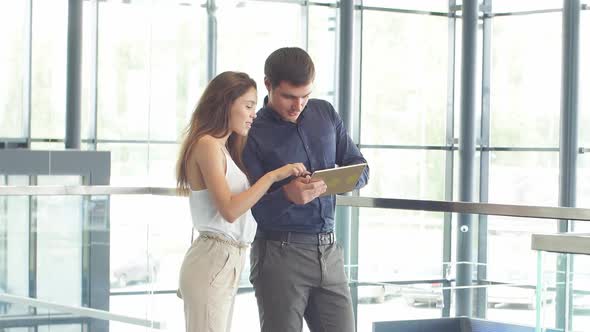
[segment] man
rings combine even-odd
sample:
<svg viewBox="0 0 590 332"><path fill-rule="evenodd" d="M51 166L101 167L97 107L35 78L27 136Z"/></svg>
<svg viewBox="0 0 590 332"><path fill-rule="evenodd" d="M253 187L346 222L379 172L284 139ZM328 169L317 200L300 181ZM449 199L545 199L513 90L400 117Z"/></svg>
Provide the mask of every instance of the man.
<svg viewBox="0 0 590 332"><path fill-rule="evenodd" d="M312 332L354 332L354 320L349 286L344 270L342 248L333 242L335 195L319 196L327 190L324 181L312 181L309 176L283 180L274 184L265 196L251 209L258 224L258 231L252 246L250 279L254 286L258 305L262 332L301 332L303 317ZM244 151L243 160L251 181L255 181L268 171L289 163L302 162L310 172L321 169L367 162L347 133L340 118L330 103L322 100L310 99L315 73L313 62L307 53L299 48L281 48L272 53L265 62L265 84L268 95L252 126ZM363 187L368 181L369 172L367 167L355 187Z"/></svg>

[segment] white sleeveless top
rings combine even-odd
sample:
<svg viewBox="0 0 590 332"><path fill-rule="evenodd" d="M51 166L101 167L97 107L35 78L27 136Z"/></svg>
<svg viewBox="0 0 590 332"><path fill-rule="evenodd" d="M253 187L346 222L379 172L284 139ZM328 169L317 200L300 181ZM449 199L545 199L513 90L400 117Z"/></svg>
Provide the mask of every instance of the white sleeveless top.
<svg viewBox="0 0 590 332"><path fill-rule="evenodd" d="M216 207L210 194L207 189L196 191L191 191L189 199L192 219L194 228L199 232L204 231L218 233L238 242L246 244L250 244L253 240L256 232L256 223L251 213L250 209L231 223L224 219ZM231 157L223 149L226 159L226 180L232 193L239 193L247 190L250 186L246 175L240 170Z"/></svg>

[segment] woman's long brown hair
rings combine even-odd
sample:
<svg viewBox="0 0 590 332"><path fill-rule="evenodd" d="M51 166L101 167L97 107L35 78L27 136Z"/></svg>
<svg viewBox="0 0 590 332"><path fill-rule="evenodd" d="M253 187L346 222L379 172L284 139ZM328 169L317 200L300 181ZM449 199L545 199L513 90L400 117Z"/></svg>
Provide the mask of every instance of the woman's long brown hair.
<svg viewBox="0 0 590 332"><path fill-rule="evenodd" d="M177 183L177 189L180 194L187 195L190 191L187 175L187 168L196 166L189 163L189 159L192 148L199 139L205 135L221 138L230 132L229 124L231 107L235 100L252 88L256 89L256 83L245 73L228 71L218 75L209 83L202 95L193 113L182 143L176 167ZM246 138L233 133L228 138L226 146L232 158L241 169L245 171L241 156Z"/></svg>

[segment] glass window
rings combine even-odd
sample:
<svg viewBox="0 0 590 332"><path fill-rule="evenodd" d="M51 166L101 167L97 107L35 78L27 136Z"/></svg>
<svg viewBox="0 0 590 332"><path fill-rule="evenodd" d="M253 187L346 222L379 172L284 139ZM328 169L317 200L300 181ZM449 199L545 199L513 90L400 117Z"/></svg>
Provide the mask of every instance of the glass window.
<svg viewBox="0 0 590 332"><path fill-rule="evenodd" d="M443 145L445 140L447 97L448 20L444 18L416 15L390 13L369 11L364 13L363 22L363 34L361 110L361 143L366 144L399 144L422 145Z"/></svg>
<svg viewBox="0 0 590 332"><path fill-rule="evenodd" d="M151 39L149 67L150 81L150 107L144 111L149 113L149 139L176 141L182 131L186 126L200 95L206 83L206 50L207 22L206 11L195 1L185 1L181 4L165 0L158 0L153 7L153 11L159 13L151 17Z"/></svg>
<svg viewBox="0 0 590 332"><path fill-rule="evenodd" d="M585 208L590 207L590 181L586 180L590 178L590 154L587 153L578 155L577 184L577 199L576 206ZM590 222L587 223L590 224Z"/></svg>
<svg viewBox="0 0 590 332"><path fill-rule="evenodd" d="M551 152L503 152L493 151L490 158L491 161L489 177L489 202L497 203L531 205L544 206L557 206L558 202L558 154Z"/></svg>
<svg viewBox="0 0 590 332"><path fill-rule="evenodd" d="M493 12L499 12L522 11L532 10L551 9L559 9L563 7L563 1L559 0L520 0L516 1L510 0L493 0L492 5Z"/></svg>
<svg viewBox="0 0 590 332"><path fill-rule="evenodd" d="M3 75L0 75L0 137L21 137L26 134L24 130L24 116L23 101L25 97L23 93L26 55L25 52L25 46L28 41L25 35L27 20L27 16L26 11L27 5L26 1L17 1L15 2L3 2L0 5L0 51L0 71Z"/></svg>
<svg viewBox="0 0 590 332"><path fill-rule="evenodd" d="M39 326L37 329L38 332L82 332L82 326L80 325L47 325L45 326Z"/></svg>
<svg viewBox="0 0 590 332"><path fill-rule="evenodd" d="M82 250L83 198L79 196L36 196L35 220L37 239L37 298L65 305L78 306L82 305ZM38 176L38 185L81 185L81 178L75 176Z"/></svg>
<svg viewBox="0 0 590 332"><path fill-rule="evenodd" d="M572 284L572 288L574 293L572 303L573 303L572 314L573 312L572 327L572 331L583 331L590 323L590 318L588 314L590 311L590 257L581 255L573 255L574 275ZM587 226L590 226L590 222L586 222ZM590 230L590 227L586 227L586 230Z"/></svg>
<svg viewBox="0 0 590 332"><path fill-rule="evenodd" d="M200 1L185 1L181 4L167 1L139 1L129 2L109 1L100 3L99 28L98 91L98 136L102 139L151 139L176 141L191 115L205 82L207 21L205 9L200 6Z"/></svg>
<svg viewBox="0 0 590 332"><path fill-rule="evenodd" d="M150 144L148 149L148 160L149 186L176 187L176 163L179 151L179 146L176 144Z"/></svg>
<svg viewBox="0 0 590 332"><path fill-rule="evenodd" d="M578 91L579 101L579 118L578 122L579 142L580 146L589 149L590 147L590 131L589 127L590 121L590 97L586 91L590 91L590 41L586 38L581 37L590 35L590 10L584 10L581 14L580 24L580 50L579 63L580 67L579 76L579 82L580 86Z"/></svg>
<svg viewBox="0 0 590 332"><path fill-rule="evenodd" d="M25 196L0 196L0 240L3 244L0 248L0 283L0 292L5 292L12 295L29 296L29 220L30 216L29 211L29 198ZM0 303L0 317L5 314L10 315L23 314L28 313L28 308L24 306L10 304ZM29 185L28 177L24 176L10 176L6 177L2 176L2 185Z"/></svg>
<svg viewBox="0 0 590 332"><path fill-rule="evenodd" d="M363 149L362 153L369 163L372 179L367 186L361 189L361 196L398 198L444 200L444 152L428 150L405 150L383 149Z"/></svg>
<svg viewBox="0 0 590 332"><path fill-rule="evenodd" d="M98 136L103 139L146 139L148 131L150 84L149 70L151 45L150 41L152 9L147 1L108 1L99 3L98 42Z"/></svg>
<svg viewBox="0 0 590 332"><path fill-rule="evenodd" d="M299 4L250 1L244 2L227 1L218 3L218 36L217 43L218 49L217 72L229 71L242 71L248 73L258 84L258 107L262 106L263 100L267 93L263 82L264 74L264 62L271 52L282 47L292 46L304 47L304 41L302 15L303 7ZM262 13L274 13L266 16Z"/></svg>
<svg viewBox="0 0 590 332"><path fill-rule="evenodd" d="M434 0L411 1L403 0L363 0L362 2L363 6L374 7L380 7L400 9L414 10L433 11L439 11L444 12L448 11L448 1Z"/></svg>
<svg viewBox="0 0 590 332"><path fill-rule="evenodd" d="M66 79L67 43L67 30L68 0L46 1L34 0L33 5L32 51L31 114L31 135L35 138L63 138L65 134Z"/></svg>
<svg viewBox="0 0 590 332"><path fill-rule="evenodd" d="M148 154L149 148L147 144L129 144L119 143L109 144L99 143L97 149L101 151L111 151L111 173L110 184L115 186L126 185L135 185L144 186L149 183L148 176Z"/></svg>
<svg viewBox="0 0 590 332"><path fill-rule="evenodd" d="M561 12L510 17L494 18L491 55L492 59L490 96L491 114L491 134L490 141L493 146L528 146L537 147L542 146L557 147L559 143L561 72Z"/></svg>
<svg viewBox="0 0 590 332"><path fill-rule="evenodd" d="M96 92L94 91L95 85L94 81L96 72L96 42L95 33L97 26L96 20L98 8L97 2L91 1L83 1L82 38L82 44L81 91L80 118L81 124L80 133L82 139L95 138L90 135L95 131L94 127L95 123L94 116L96 110L94 96Z"/></svg>
<svg viewBox="0 0 590 332"><path fill-rule="evenodd" d="M358 281L362 283L376 283L385 281L441 279L442 275L442 266L443 214L418 211L361 208L359 212L360 226L359 234ZM359 331L371 331L371 325L374 321L394 319L391 313L396 312L395 319L436 318L441 316L441 311L435 307L443 301L439 283L429 283L399 286L379 284L366 285L358 287L358 319Z"/></svg>
<svg viewBox="0 0 590 332"><path fill-rule="evenodd" d="M337 9L327 7L309 6L309 35L308 51L314 62L316 70L316 75L314 85L313 97L326 100L334 104L334 93L337 61L334 61L336 57L336 25Z"/></svg>
<svg viewBox="0 0 590 332"><path fill-rule="evenodd" d="M526 325L531 325L535 320L535 291L533 287L536 285L536 251L531 250L531 235L535 233L555 233L557 225L555 220L493 216L488 216L488 256L487 279L493 281L509 283L515 285L528 285L529 288L510 286L492 286L488 288L487 297L488 306L487 319ZM554 301L547 299L547 303ZM551 266L556 266L554 261ZM550 317L546 319L555 319Z"/></svg>

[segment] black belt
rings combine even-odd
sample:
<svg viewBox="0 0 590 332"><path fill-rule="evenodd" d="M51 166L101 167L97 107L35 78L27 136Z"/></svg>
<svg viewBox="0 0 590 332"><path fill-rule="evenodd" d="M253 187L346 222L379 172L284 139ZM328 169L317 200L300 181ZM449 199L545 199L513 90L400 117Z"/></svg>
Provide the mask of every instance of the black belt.
<svg viewBox="0 0 590 332"><path fill-rule="evenodd" d="M285 242L286 243L308 244L321 245L329 245L335 243L335 236L333 232L319 233L302 233L298 232L278 231L266 231L258 230L255 238L260 238L268 240Z"/></svg>

